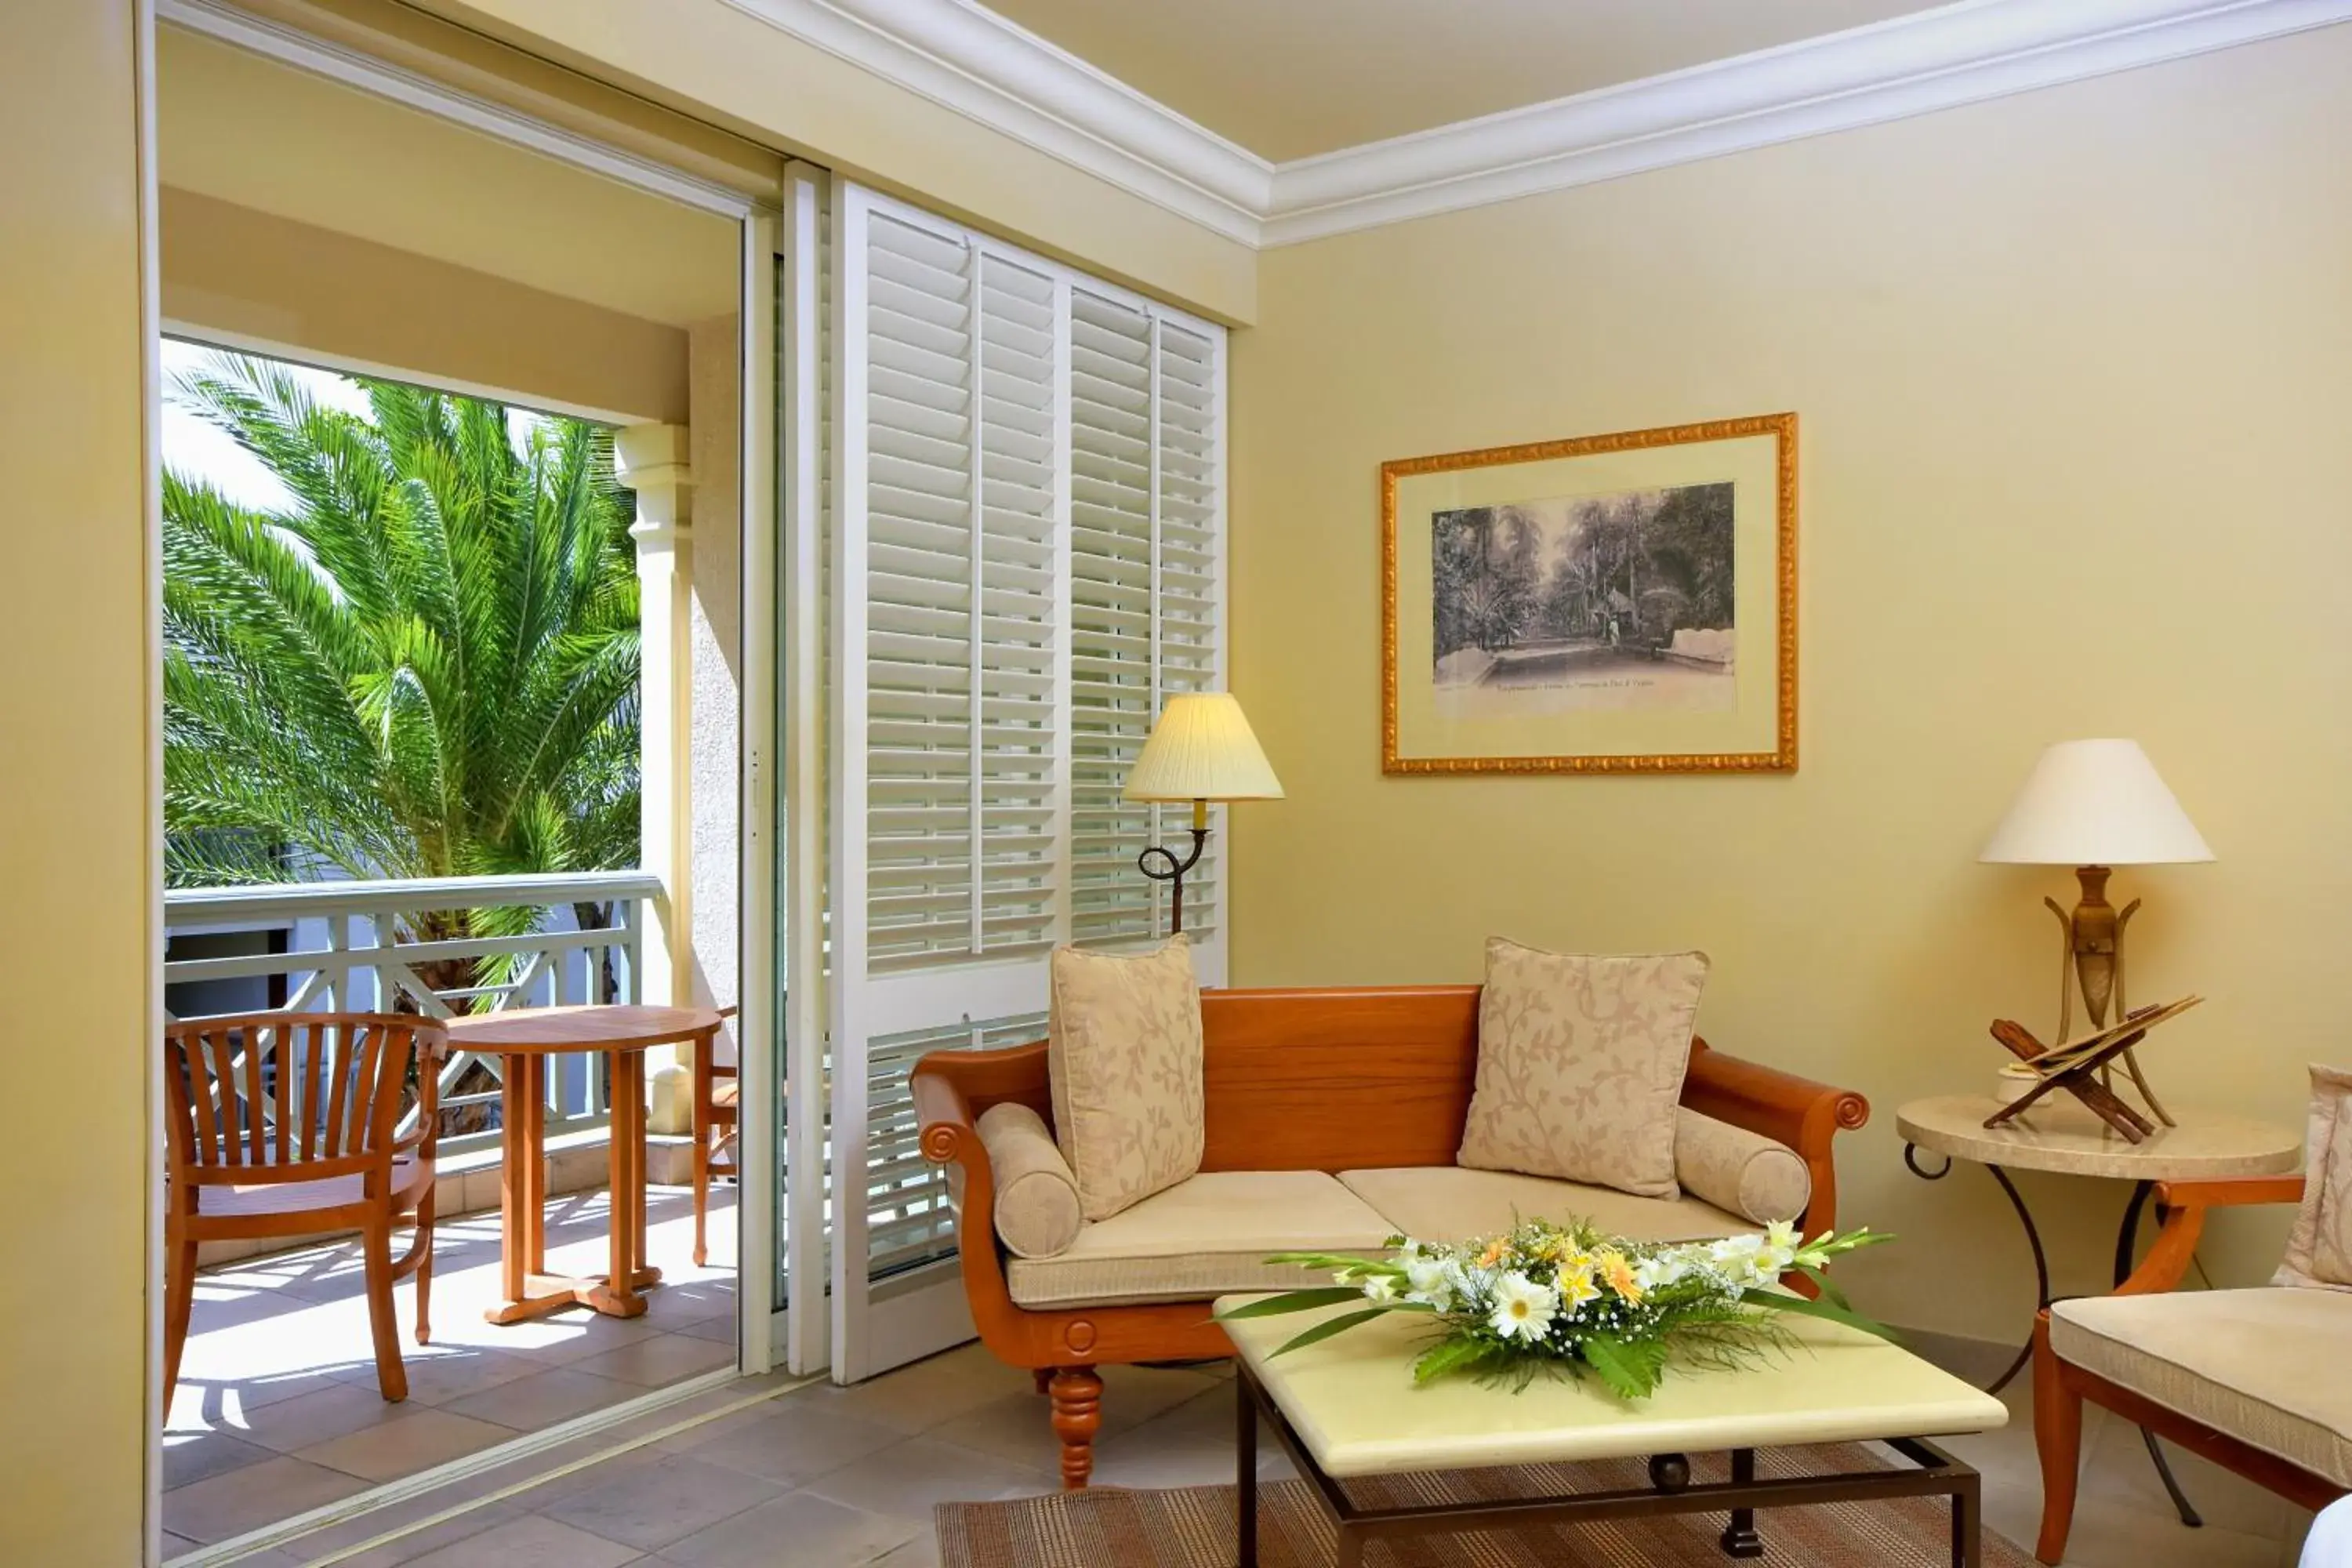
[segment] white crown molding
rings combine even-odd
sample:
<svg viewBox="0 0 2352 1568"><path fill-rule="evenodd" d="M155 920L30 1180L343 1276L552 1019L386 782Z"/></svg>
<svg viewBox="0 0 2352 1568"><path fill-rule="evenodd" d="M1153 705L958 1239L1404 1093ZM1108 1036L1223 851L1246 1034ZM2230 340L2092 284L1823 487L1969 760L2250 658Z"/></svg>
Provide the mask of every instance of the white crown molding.
<svg viewBox="0 0 2352 1568"><path fill-rule="evenodd" d="M978 122L1245 245L1284 245L1530 195L2070 82L2352 19L2352 0L1966 0L1888 21L1375 143L1274 165L970 0L725 0L735 8Z"/></svg>
<svg viewBox="0 0 2352 1568"><path fill-rule="evenodd" d="M1958 4L1565 99L1280 165L1260 243L1287 244L1560 189L2019 93L2352 19L2352 0L1963 0Z"/></svg>
<svg viewBox="0 0 2352 1568"><path fill-rule="evenodd" d="M724 0L736 9L966 117L1242 243L1255 246L1272 195L1274 165L970 0Z"/></svg>

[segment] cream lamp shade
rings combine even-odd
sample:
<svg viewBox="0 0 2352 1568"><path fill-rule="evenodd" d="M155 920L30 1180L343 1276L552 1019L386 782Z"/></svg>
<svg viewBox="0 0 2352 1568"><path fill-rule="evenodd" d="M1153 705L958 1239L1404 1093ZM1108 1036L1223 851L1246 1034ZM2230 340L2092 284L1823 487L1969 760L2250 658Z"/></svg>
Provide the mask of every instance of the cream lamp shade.
<svg viewBox="0 0 2352 1568"><path fill-rule="evenodd" d="M2057 743L2047 748L1979 857L1983 862L2087 867L2213 861L2214 855L2138 744L2128 739L2091 739Z"/></svg>
<svg viewBox="0 0 2352 1568"><path fill-rule="evenodd" d="M1134 801L1218 801L1283 798L1284 792L1237 701L1229 692L1181 693L1170 699L1127 779L1123 798Z"/></svg>

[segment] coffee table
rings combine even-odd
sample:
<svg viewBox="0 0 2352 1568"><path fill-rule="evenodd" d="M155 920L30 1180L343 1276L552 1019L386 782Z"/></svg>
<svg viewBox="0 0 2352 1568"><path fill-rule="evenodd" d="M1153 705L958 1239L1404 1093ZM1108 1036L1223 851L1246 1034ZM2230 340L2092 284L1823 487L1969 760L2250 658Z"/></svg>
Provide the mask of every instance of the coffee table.
<svg viewBox="0 0 2352 1568"><path fill-rule="evenodd" d="M1801 1348L1745 1370L1677 1369L1652 1398L1635 1405L1618 1400L1595 1380L1539 1380L1517 1393L1457 1376L1414 1387L1409 1368L1431 1331L1427 1321L1393 1314L1277 1359L1272 1352L1318 1319L1307 1313L1225 1322L1236 1352L1240 1568L1256 1564L1256 1422L1262 1413L1332 1519L1339 1536L1336 1568L1360 1568L1368 1540L1673 1513L1722 1511L1729 1517L1720 1545L1735 1559L1762 1555L1756 1510L1838 1501L1928 1496L1951 1498L1953 1568L1979 1568L1982 1547L1979 1474L1927 1438L1998 1428L2009 1420L2002 1403L1895 1345L1816 1320L1787 1320ZM1339 1483L1350 1478L1647 1456L1652 1488L1382 1510L1358 1508ZM1885 1470L1757 1479L1758 1448L1861 1440L1882 1440L1912 1463ZM1728 1482L1694 1482L1686 1455L1721 1450L1732 1456ZM1217 1303L1220 1310L1252 1299L1236 1295Z"/></svg>

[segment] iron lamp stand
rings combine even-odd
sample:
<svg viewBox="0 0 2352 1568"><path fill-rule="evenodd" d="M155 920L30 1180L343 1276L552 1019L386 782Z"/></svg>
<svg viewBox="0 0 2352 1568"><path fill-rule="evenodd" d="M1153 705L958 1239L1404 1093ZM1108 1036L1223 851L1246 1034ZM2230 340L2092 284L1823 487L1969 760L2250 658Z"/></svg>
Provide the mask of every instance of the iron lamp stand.
<svg viewBox="0 0 2352 1568"><path fill-rule="evenodd" d="M1192 843L1189 854L1180 860L1172 850L1158 846L1148 847L1139 854L1137 867L1148 879L1170 883L1171 902L1171 934L1181 934L1183 930L1183 879L1186 873L1193 869L1201 859L1210 830L1206 826L1196 825L1190 828Z"/></svg>

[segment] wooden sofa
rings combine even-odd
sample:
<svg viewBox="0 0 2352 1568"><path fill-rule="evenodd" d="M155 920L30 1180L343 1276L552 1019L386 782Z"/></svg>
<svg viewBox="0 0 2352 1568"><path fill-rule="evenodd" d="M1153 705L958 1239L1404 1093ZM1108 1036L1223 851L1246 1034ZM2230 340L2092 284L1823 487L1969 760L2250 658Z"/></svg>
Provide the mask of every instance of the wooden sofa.
<svg viewBox="0 0 2352 1568"><path fill-rule="evenodd" d="M1454 1167L1471 1095L1476 1058L1478 986L1204 992L1202 1000L1205 1058L1204 1173L1378 1173L1400 1167ZM1181 1300L1072 1302L1045 1309L1019 1305L1008 1282L1008 1262L992 1224L996 1184L976 1121L993 1105L1018 1100L1052 1121L1046 1047L1041 1042L1000 1050L937 1052L919 1061L911 1081L925 1155L957 1176L961 1272L981 1340L1005 1363L1032 1369L1050 1399L1066 1488L1084 1487L1090 1473L1103 1386L1095 1368L1111 1364L1228 1357L1232 1346L1209 1315L1209 1295ZM1864 1099L1714 1051L1696 1044L1682 1098L1685 1108L1784 1144L1803 1159L1811 1178L1808 1234L1834 1224L1833 1134L1868 1120ZM1557 1184L1565 1201L1547 1217L1578 1211L1574 1194L1631 1205L1674 1205ZM1695 1234L1727 1234L1744 1226L1715 1210L1722 1227ZM1640 1235L1635 1226L1602 1211L1599 1221Z"/></svg>

